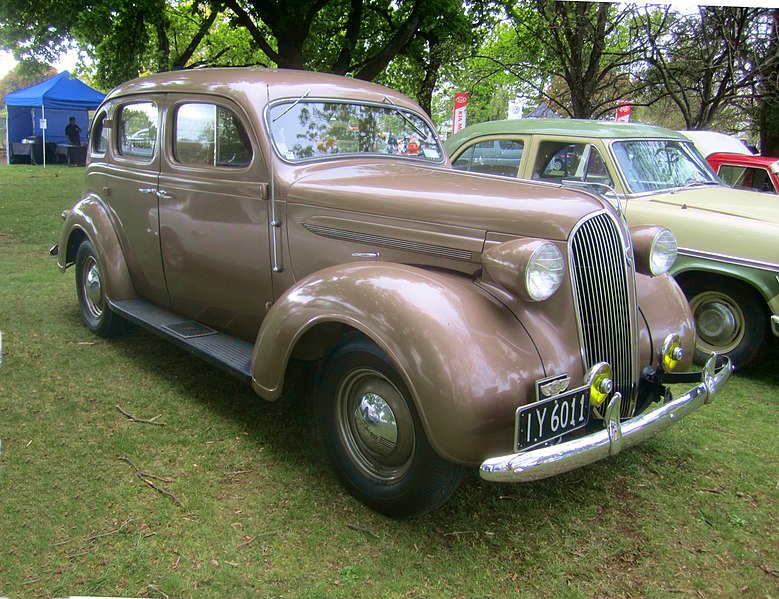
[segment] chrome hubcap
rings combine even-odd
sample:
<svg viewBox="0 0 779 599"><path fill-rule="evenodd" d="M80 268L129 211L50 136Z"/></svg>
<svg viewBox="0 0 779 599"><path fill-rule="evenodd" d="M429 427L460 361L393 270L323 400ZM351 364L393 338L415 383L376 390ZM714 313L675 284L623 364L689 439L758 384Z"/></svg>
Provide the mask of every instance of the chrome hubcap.
<svg viewBox="0 0 779 599"><path fill-rule="evenodd" d="M697 332L699 339L708 350L723 353L733 350L743 340L744 330L744 318L739 306L727 297L717 292L704 292L693 298L691 305L694 315Z"/></svg>
<svg viewBox="0 0 779 599"><path fill-rule="evenodd" d="M375 393L366 393L359 402L353 414L357 433L360 439L368 449L381 456L388 456L396 448L398 434L396 418L389 405L382 397Z"/></svg>
<svg viewBox="0 0 779 599"><path fill-rule="evenodd" d="M402 392L379 371L369 368L358 368L352 370L343 377L336 392L335 403L337 431L350 461L366 475L387 482L395 481L405 475L411 467L415 446L414 425L412 416Z"/></svg>
<svg viewBox="0 0 779 599"><path fill-rule="evenodd" d="M94 318L100 318L103 312L103 295L99 269L96 260L91 256L85 261L84 268L84 275L83 288L87 309Z"/></svg>

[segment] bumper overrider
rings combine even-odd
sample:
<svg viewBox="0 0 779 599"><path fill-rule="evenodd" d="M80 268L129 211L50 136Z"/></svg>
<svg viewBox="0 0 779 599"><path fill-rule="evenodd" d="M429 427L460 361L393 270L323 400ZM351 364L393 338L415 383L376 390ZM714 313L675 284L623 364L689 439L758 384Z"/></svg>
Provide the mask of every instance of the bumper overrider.
<svg viewBox="0 0 779 599"><path fill-rule="evenodd" d="M616 392L605 411L604 430L558 444L488 459L481 464L480 474L483 479L499 482L527 482L549 477L581 467L606 457L618 454L621 450L639 443L665 429L703 406L712 402L715 396L732 373L732 364L728 358L722 358L723 364L717 369L717 356L712 353L701 373L664 374L663 381L667 383L699 381L697 385L678 398L667 401L662 405L625 421L619 420L621 395Z"/></svg>

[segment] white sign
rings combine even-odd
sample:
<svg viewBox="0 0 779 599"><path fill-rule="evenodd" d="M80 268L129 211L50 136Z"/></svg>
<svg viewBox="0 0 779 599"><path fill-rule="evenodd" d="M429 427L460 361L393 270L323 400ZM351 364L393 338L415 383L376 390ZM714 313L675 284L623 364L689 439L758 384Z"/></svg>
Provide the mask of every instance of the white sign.
<svg viewBox="0 0 779 599"><path fill-rule="evenodd" d="M43 118L39 120L39 128L42 130L46 130L47 128L47 119Z"/></svg>
<svg viewBox="0 0 779 599"><path fill-rule="evenodd" d="M508 119L511 120L519 119L523 118L523 114L524 108L526 101L518 98L517 100L509 101L508 108Z"/></svg>

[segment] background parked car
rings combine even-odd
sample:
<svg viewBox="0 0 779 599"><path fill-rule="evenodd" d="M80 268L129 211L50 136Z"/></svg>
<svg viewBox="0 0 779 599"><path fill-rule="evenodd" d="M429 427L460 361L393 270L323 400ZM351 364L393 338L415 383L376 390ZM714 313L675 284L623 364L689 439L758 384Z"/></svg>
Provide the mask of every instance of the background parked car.
<svg viewBox="0 0 779 599"><path fill-rule="evenodd" d="M717 174L722 182L731 187L752 191L775 194L779 192L779 159L768 156L736 154L725 152L716 152L707 156L707 162Z"/></svg>
<svg viewBox="0 0 779 599"><path fill-rule="evenodd" d="M737 367L744 367L760 355L773 334L779 336L779 203L772 197L730 188L722 184L689 139L678 132L644 125L557 119L526 119L488 122L467 127L444 143L455 168L472 172L493 173L490 163L475 159L483 145L492 148L496 141L511 142L524 148L512 164L514 177L585 187L603 194L622 209L631 226L656 223L672 229L679 243L679 258L671 271L687 295L695 316L700 362L710 350L730 356Z"/></svg>

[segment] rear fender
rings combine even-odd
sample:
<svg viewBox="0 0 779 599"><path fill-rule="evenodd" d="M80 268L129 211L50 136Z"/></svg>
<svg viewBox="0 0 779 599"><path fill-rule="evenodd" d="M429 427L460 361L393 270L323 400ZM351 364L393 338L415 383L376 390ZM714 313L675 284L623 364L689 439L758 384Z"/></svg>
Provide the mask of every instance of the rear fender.
<svg viewBox="0 0 779 599"><path fill-rule="evenodd" d="M477 464L490 455L511 450L514 439L514 414L517 407L535 399L534 381L545 376L541 360L530 337L511 312L465 277L398 264L376 263L354 263L324 269L304 279L282 296L270 310L259 333L253 360L253 385L258 394L268 399L279 398L287 363L297 342L309 331L324 323L339 323L372 339L389 357L410 391L428 438L439 455L454 463Z"/></svg>
<svg viewBox="0 0 779 599"><path fill-rule="evenodd" d="M63 271L74 263L79 246L84 239L89 239L95 248L103 276L106 296L113 300L126 299L137 297L119 240L107 209L98 196L88 195L65 213L65 219L59 243L58 266Z"/></svg>

